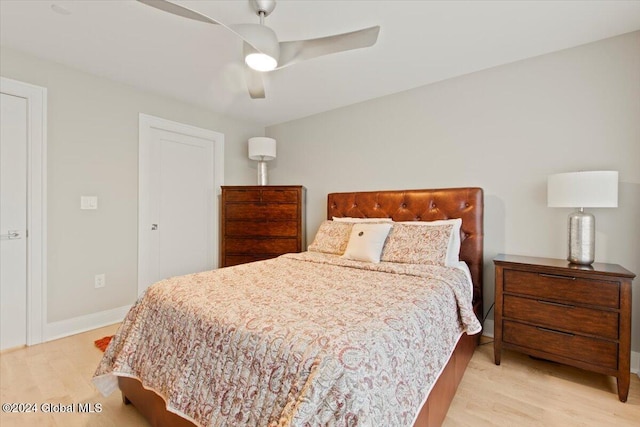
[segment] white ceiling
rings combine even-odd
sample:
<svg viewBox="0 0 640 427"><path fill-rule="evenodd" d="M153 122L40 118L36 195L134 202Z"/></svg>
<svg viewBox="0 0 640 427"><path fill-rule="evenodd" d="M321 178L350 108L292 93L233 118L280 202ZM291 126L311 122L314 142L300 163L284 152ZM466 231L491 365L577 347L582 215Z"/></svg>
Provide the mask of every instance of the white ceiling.
<svg viewBox="0 0 640 427"><path fill-rule="evenodd" d="M264 125L274 124L424 85L433 82L640 29L640 1L483 1L281 0L266 22L282 40L313 38L350 31L374 25L382 26L378 43L373 47L318 58L270 73L266 77L267 99L255 100L249 99L241 70L241 41L222 27L197 22L166 13L132 0L47 0L0 0L0 44L134 86L200 105L230 116L249 119ZM179 1L183 5L227 24L258 21L247 0L219 1ZM67 15L52 12L53 3L71 12Z"/></svg>

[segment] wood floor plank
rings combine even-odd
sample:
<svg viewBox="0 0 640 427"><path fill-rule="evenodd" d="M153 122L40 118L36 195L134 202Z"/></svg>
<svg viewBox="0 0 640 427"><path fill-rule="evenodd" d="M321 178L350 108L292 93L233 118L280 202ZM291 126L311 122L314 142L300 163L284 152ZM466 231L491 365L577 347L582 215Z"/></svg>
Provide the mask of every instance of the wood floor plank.
<svg viewBox="0 0 640 427"><path fill-rule="evenodd" d="M618 402L615 379L542 360L538 360L510 351L503 352L501 366L493 364L492 344L485 344L476 350L449 410L443 427L570 426L640 426L640 379L632 374L628 403ZM82 403L101 403L102 412L89 414L72 413L0 414L0 426L5 427L32 425L57 427L116 426L148 426L132 405L123 405L119 393L114 393L105 399L93 386L90 379L103 353L93 345L93 341L116 332L118 324L39 345L12 350L0 353L0 386L2 403L16 403L20 402L73 404Z"/></svg>

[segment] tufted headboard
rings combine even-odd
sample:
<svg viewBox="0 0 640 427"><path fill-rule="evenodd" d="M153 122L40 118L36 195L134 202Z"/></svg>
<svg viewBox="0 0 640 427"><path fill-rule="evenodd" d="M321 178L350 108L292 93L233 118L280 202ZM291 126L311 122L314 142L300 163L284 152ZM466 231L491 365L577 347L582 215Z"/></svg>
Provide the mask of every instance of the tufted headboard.
<svg viewBox="0 0 640 427"><path fill-rule="evenodd" d="M327 218L338 217L383 218L391 218L395 221L431 221L441 219L462 218L460 259L466 262L470 269L474 288L474 308L478 317L482 318L483 237L483 192L481 188L470 187L466 188L433 189L417 190L328 193Z"/></svg>

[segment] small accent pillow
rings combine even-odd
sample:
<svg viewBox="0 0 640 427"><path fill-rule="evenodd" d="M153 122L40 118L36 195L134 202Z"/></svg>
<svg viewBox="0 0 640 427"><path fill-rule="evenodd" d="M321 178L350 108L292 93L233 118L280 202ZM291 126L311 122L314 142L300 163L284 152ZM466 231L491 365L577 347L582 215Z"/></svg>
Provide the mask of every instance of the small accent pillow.
<svg viewBox="0 0 640 427"><path fill-rule="evenodd" d="M392 218L365 218L345 217L333 217L333 221L339 222L358 223L381 223L392 222Z"/></svg>
<svg viewBox="0 0 640 427"><path fill-rule="evenodd" d="M344 222L337 222L326 220L321 224L311 245L309 245L308 250L318 252L341 255L345 252L353 224Z"/></svg>
<svg viewBox="0 0 640 427"><path fill-rule="evenodd" d="M395 223L381 257L382 261L402 263L425 264L456 266L459 260L461 219L426 222L415 221Z"/></svg>
<svg viewBox="0 0 640 427"><path fill-rule="evenodd" d="M355 223L352 228L347 247L343 255L344 258L375 263L379 263L383 247L393 225L388 223Z"/></svg>

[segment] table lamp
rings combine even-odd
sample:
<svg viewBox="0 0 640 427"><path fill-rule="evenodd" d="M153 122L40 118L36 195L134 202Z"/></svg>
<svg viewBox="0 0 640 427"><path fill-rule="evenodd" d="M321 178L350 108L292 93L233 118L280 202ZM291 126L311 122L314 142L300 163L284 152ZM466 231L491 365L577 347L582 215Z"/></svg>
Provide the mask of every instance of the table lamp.
<svg viewBox="0 0 640 427"><path fill-rule="evenodd" d="M258 185L264 186L268 184L267 167L266 162L276 158L276 140L268 137L253 137L248 139L248 157L253 160L257 160L258 162L257 174L258 180Z"/></svg>
<svg viewBox="0 0 640 427"><path fill-rule="evenodd" d="M595 218L592 214L585 212L584 208L618 207L618 171L583 171L550 175L548 179L547 194L549 207L570 207L579 209L570 214L568 220L568 261L574 264L589 265L595 260Z"/></svg>

